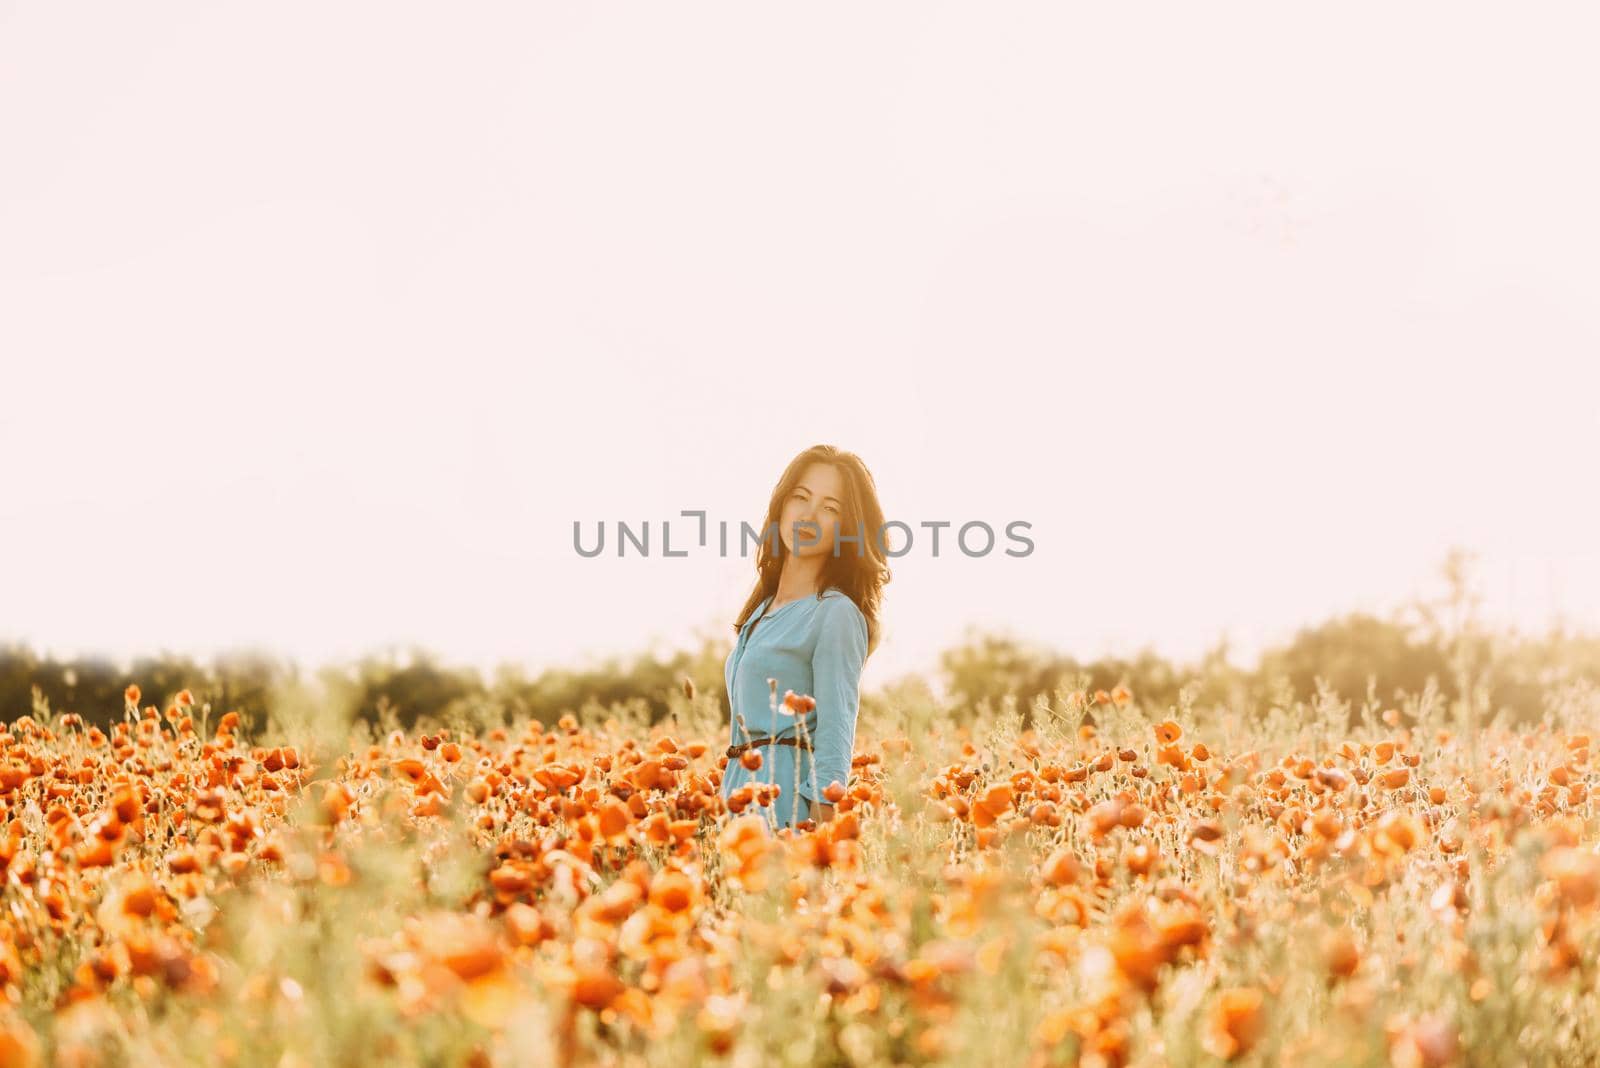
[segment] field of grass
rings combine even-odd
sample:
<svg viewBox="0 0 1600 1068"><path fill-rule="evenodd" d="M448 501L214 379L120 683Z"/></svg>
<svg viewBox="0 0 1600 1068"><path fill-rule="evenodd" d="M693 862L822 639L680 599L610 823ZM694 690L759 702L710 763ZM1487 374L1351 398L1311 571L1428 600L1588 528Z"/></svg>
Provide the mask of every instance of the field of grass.
<svg viewBox="0 0 1600 1068"><path fill-rule="evenodd" d="M286 696L255 726L180 693L151 705L133 688L110 732L42 706L1 725L0 1067L25 1064L1092 1065L1519 1065L1600 1063L1600 1000L1595 993L1600 875L1591 738L1600 732L1600 692L1577 684L1550 695L1543 722L1510 727L1459 701L1424 696L1388 707L1333 698L1253 713L1142 705L1139 693L1064 691L1022 713L1010 703L958 725L924 702L886 708L859 726L854 772L832 822L798 832L769 832L756 795L718 795L726 727L718 698L684 693L662 723L629 714L402 730L355 721L313 691Z"/></svg>

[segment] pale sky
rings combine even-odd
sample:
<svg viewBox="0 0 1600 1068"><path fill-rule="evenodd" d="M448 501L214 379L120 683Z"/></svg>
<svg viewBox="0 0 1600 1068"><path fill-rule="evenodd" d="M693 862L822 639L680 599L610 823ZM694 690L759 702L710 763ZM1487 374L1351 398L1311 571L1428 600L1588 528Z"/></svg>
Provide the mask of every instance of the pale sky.
<svg viewBox="0 0 1600 1068"><path fill-rule="evenodd" d="M1479 552L1489 614L1533 629L1555 617L1600 629L1600 218L1595 7L1443 4L951 5L917 2L838 4L0 4L0 636L59 653L198 653L255 645L312 662L418 642L459 663L540 665L685 645L729 626L755 573L749 558L579 558L571 524L660 521L688 508L755 524L787 460L818 441L860 453L892 519L1032 523L1033 555L968 559L919 539L894 568L868 687L927 666L972 623L1087 657L1141 647L1192 658L1226 634L1244 655L1339 611L1381 611L1431 585L1449 545Z"/></svg>

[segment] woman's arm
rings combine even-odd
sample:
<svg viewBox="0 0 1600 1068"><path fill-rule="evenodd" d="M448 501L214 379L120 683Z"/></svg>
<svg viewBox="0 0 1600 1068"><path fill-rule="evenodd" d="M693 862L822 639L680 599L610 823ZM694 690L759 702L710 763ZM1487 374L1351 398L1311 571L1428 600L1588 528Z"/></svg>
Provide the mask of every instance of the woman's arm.
<svg viewBox="0 0 1600 1068"><path fill-rule="evenodd" d="M812 663L817 722L813 743L813 765L817 797L811 797L812 784L804 781L799 789L811 804L819 823L832 818L834 805L827 803L820 794L833 782L848 787L859 702L859 682L867 652L866 618L846 595L826 598L819 612L819 630Z"/></svg>

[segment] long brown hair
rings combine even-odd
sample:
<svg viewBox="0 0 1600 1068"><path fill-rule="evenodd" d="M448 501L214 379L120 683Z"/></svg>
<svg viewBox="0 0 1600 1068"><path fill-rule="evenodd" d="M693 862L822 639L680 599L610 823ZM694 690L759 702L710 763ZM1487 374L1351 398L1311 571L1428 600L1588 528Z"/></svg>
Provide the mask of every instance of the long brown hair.
<svg viewBox="0 0 1600 1068"><path fill-rule="evenodd" d="M884 517L874 480L862 460L853 453L820 443L803 451L789 463L770 498L757 557L758 576L754 588L734 624L736 634L764 599L775 596L787 548L777 534L783 505L811 463L828 463L840 471L844 485L838 534L861 535L861 543L835 544L837 552L828 554L821 573L818 596L832 586L847 594L866 618L869 657L878 644L882 590L891 578L883 543Z"/></svg>

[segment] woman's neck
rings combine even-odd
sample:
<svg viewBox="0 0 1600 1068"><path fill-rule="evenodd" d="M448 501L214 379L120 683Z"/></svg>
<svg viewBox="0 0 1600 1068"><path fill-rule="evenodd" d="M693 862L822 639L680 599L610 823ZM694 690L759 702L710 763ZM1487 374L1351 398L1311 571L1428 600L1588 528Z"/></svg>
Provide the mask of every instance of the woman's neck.
<svg viewBox="0 0 1600 1068"><path fill-rule="evenodd" d="M813 596L819 591L824 560L820 558L795 557L791 555L785 558L776 590L771 603L780 605L807 596Z"/></svg>

